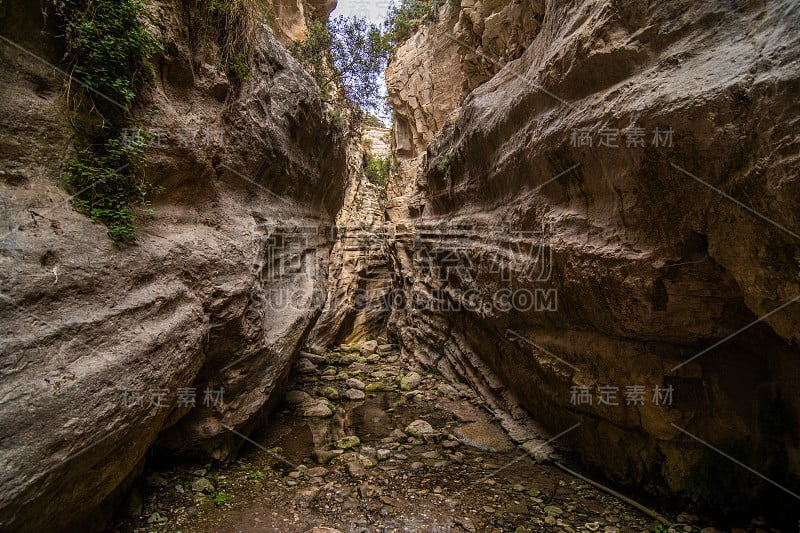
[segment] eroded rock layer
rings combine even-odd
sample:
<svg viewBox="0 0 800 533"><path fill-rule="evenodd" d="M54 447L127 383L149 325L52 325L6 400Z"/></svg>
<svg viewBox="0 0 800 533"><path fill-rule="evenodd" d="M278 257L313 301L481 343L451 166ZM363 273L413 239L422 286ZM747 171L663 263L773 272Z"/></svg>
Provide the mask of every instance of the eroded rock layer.
<svg viewBox="0 0 800 533"><path fill-rule="evenodd" d="M443 11L441 20L405 44L390 67L388 84L397 119L395 137L403 171L393 186L388 210L397 235L394 252L406 301L393 315L405 347L427 362L479 382L496 395L509 395L569 446L617 480L640 484L650 479L654 490L680 490L702 447L695 437L712 441L740 440L756 451L777 441L786 454L788 471L800 472L800 453L790 424L770 435L758 414L775 408L800 413L798 338L800 334L800 217L797 213L799 133L798 5L792 2L658 3L606 0L545 3L535 37L518 59L512 59L466 97L451 77L464 69L449 68L446 75L413 59L439 53L439 44L425 36L445 34L460 15ZM461 102L449 121L436 118L437 102ZM431 86L446 92L425 111L415 111ZM405 85L403 73L415 70L430 82L416 86ZM541 13L535 9L522 15L530 19Z"/></svg>
<svg viewBox="0 0 800 533"><path fill-rule="evenodd" d="M328 297L322 314L309 338L310 345L320 348L343 342L356 343L376 337L384 332L390 309L388 299L393 286L394 271L390 263L389 244L393 238L384 220L385 184L372 183L365 172L365 159L382 160L390 155L389 131L381 128L365 128L360 139L354 140L349 149L348 168L349 181L343 207L337 218L337 239L331 254L328 282Z"/></svg>
<svg viewBox="0 0 800 533"><path fill-rule="evenodd" d="M334 219L342 203L346 174L342 134L328 125L315 83L283 49L263 22L258 25L249 79L238 85L228 80L214 45L196 47L187 22L192 13L178 3L152 2L154 29L166 50L152 86L142 95L150 112L137 117L137 123L158 136L148 151L147 178L166 190L154 199L155 214L139 213L137 245L114 245L105 228L74 211L64 184L66 161L73 156L73 129L64 96L65 79L42 59L59 61L59 52L39 31L43 25L37 3L3 20L2 35L34 53L0 42L3 128L1 157L2 231L0 312L3 338L0 353L0 464L0 530L43 531L83 523L94 510L140 469L145 452L156 440L161 447L204 451L221 460L230 456L243 442L240 437L261 423L287 377L293 359L324 304Z"/></svg>

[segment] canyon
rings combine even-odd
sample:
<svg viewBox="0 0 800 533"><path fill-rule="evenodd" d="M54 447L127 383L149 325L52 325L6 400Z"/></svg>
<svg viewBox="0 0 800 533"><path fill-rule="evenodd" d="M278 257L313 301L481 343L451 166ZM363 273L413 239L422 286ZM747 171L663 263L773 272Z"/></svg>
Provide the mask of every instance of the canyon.
<svg viewBox="0 0 800 533"><path fill-rule="evenodd" d="M249 77L237 84L225 70L219 46L195 39L196 11L191 2L148 0L152 32L165 47L135 120L159 136L146 151L147 178L165 189L138 218L135 245L113 243L103 227L73 209L63 178L75 141L75 115L65 103L66 78L56 65L64 53L39 5L0 2L2 114L0 276L0 442L0 531L102 530L149 474L152 457L198 457L215 464L229 464L277 415L287 426L287 390L309 394L333 416L340 392L321 395L315 365L328 365L341 382L387 371L386 389L368 391L364 410L377 409L370 401L411 401L413 417L432 416L434 404L481 406L463 420L503 429L504 454L520 451L539 463L524 472L555 488L570 484L540 465L570 461L604 482L651 501L687 502L689 496L735 500L740 478L718 484L713 456L743 449L744 467L722 460L773 505L769 511L796 524L800 445L797 416L800 411L800 212L800 121L800 7L791 0L645 3L628 0L466 0L436 3L436 19L420 26L397 47L385 75L393 126L347 135L312 78L286 49L306 34L310 21L327 19L336 2L271 0L255 26ZM409 432L389 443L412 447L470 440L449 424L441 424L454 435L427 439ZM386 188L369 181L364 159L390 156L395 162ZM403 387L408 372L423 373L422 386ZM562 530L550 510L544 531ZM631 532L647 526L630 517ZM482 470L463 474L478 481Z"/></svg>

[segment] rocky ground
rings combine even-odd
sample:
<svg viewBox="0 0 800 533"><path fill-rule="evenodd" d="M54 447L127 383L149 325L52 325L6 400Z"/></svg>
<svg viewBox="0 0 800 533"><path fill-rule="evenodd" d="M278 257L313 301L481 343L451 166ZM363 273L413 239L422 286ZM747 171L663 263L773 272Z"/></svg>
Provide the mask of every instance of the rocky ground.
<svg viewBox="0 0 800 533"><path fill-rule="evenodd" d="M302 353L283 405L266 431L252 436L237 462L220 468L190 462L166 467L149 466L142 486L132 492L112 530L119 532L346 532L389 531L407 532L482 531L490 532L597 531L608 533L668 531L641 512L546 463L538 463L517 449L469 389L448 383L444 378L403 358L394 346L369 342L357 347L344 346L325 354ZM671 531L718 531L697 525L697 518L683 515L679 519L696 525L681 525ZM752 526L751 531L769 531Z"/></svg>

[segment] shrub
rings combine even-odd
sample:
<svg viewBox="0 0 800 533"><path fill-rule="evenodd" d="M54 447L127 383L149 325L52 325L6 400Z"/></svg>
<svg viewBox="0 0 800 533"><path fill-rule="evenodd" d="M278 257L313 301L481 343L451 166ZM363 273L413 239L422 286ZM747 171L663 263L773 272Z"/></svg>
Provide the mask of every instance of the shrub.
<svg viewBox="0 0 800 533"><path fill-rule="evenodd" d="M372 183L383 189L385 189L388 183L392 167L392 158L390 154L382 158L373 156L371 153L367 153L365 157L365 173L368 180Z"/></svg>
<svg viewBox="0 0 800 533"><path fill-rule="evenodd" d="M97 92L116 101L126 107L134 101L137 87L143 80L149 68L151 58L162 49L160 42L146 30L143 23L147 16L144 4L141 0L67 0L57 3L57 13L64 23L68 57L74 62L73 74L96 92L90 97L103 110L113 110L113 104L98 97Z"/></svg>
<svg viewBox="0 0 800 533"><path fill-rule="evenodd" d="M423 25L437 20L440 7L444 4L444 0L400 0L399 4L391 3L385 24L385 30L387 39L393 49L407 39Z"/></svg>
<svg viewBox="0 0 800 533"><path fill-rule="evenodd" d="M129 108L134 104L138 89L153 71L151 60L163 49L158 40L147 32L145 25L148 16L142 0L66 0L55 3L55 11L66 37L66 56L76 77L83 83L76 93L76 107L86 114L87 119L80 123L76 158L68 163L67 183L74 191L73 204L77 210L106 225L110 237L119 241L135 241L133 206L146 204L145 196L157 189L145 181L142 170L144 137L139 135L129 138L124 136Z"/></svg>
<svg viewBox="0 0 800 533"><path fill-rule="evenodd" d="M146 195L160 190L144 180L141 170L146 135L137 135L132 139L122 139L116 133L101 129L94 140L85 140L85 147L79 150L77 158L69 163L69 171L66 181L76 191L73 196L73 204L77 210L106 225L110 237L119 241L135 241L134 223L136 219L132 209L132 205L146 205Z"/></svg>

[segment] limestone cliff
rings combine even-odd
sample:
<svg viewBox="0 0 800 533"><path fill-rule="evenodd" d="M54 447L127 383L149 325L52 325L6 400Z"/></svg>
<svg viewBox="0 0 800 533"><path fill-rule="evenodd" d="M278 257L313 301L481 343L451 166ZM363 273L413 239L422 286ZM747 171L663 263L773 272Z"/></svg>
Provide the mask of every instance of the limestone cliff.
<svg viewBox="0 0 800 533"><path fill-rule="evenodd" d="M473 41L452 39L456 21L487 10L463 1L461 15L451 5L440 12L440 21L411 38L398 52L387 79L396 120L394 136L403 171L393 186L388 210L398 237L393 249L407 303L393 313L405 347L426 361L523 406L554 435L570 430L559 439L617 480L638 484L651 480L653 490L679 490L702 447L692 435L719 444L729 438L745 441L753 450L775 441L787 451L789 469L800 473L800 449L789 425L780 435L766 434L758 414L781 402L800 413L799 356L800 319L798 179L799 10L793 1L709 3L682 1L649 4L623 0L530 3L521 18L541 21L528 47L518 58L487 52L481 56L498 68L488 82L480 75L471 83L464 57L477 53ZM516 10L520 2L498 2ZM664 390L675 394L665 406Z"/></svg>
<svg viewBox="0 0 800 533"><path fill-rule="evenodd" d="M249 78L236 87L227 77L214 43L198 45L189 2L150 1L155 32L166 49L134 120L156 136L147 153L147 177L166 191L153 199L154 215L139 212L137 244L117 245L106 236L106 229L73 210L64 183L66 161L72 157L75 132L65 98L65 78L48 64L61 60L58 42L46 36L38 4L2 6L0 90L4 127L0 135L0 191L2 218L0 257L0 315L3 327L0 349L0 486L0 530L44 531L86 524L103 500L110 502L139 470L146 450L154 445L182 450L201 450L223 460L242 444L242 437L263 422L325 300L328 256L333 242L333 222L342 202L345 184L345 144L340 132L328 122L315 83L279 44L263 18L259 18Z"/></svg>
<svg viewBox="0 0 800 533"><path fill-rule="evenodd" d="M348 167L348 187L343 207L337 218L337 240L332 252L329 270L328 295L323 313L309 338L309 343L320 349L339 343L357 343L384 333L389 312L387 298L391 292L394 272L390 264L389 245L392 237L384 220L385 184L371 183L365 171L366 160L371 158L380 160L390 156L389 130L377 128L365 128L360 137L350 144Z"/></svg>

